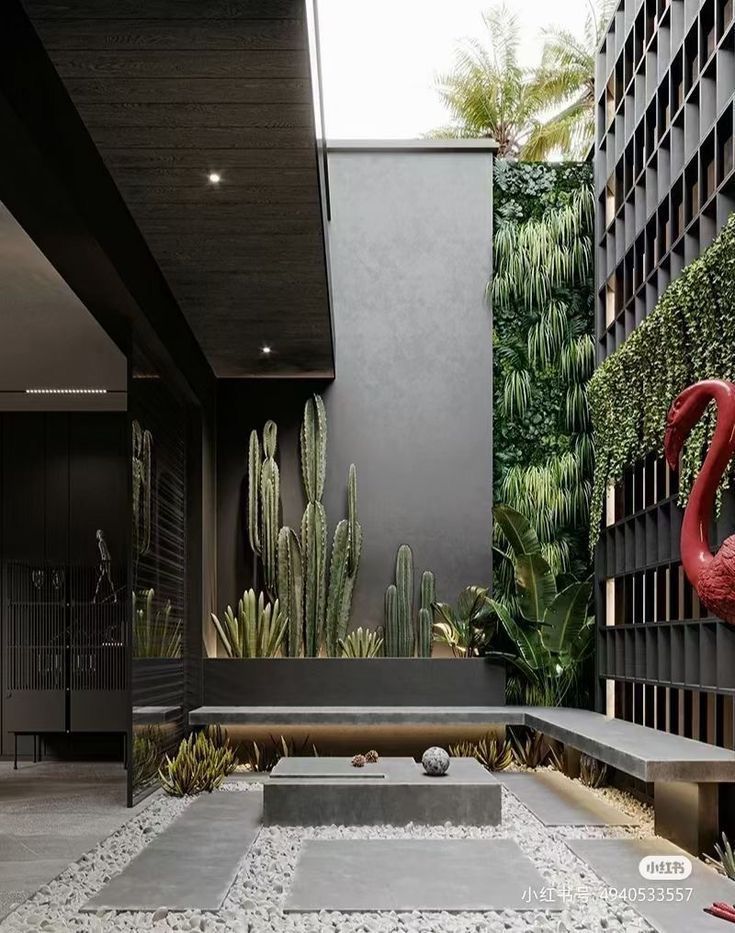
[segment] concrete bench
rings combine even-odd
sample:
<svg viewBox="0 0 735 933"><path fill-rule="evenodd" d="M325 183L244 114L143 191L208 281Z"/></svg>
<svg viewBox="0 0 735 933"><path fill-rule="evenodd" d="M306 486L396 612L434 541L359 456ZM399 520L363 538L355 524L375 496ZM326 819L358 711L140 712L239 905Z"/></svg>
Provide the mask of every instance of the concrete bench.
<svg viewBox="0 0 735 933"><path fill-rule="evenodd" d="M245 726L265 725L280 730L300 726L476 726L478 731L493 726L527 726L563 743L568 750L593 756L611 767L653 786L657 833L698 855L711 847L720 830L719 810L732 807L732 785L735 781L735 751L674 735L586 710L539 707L503 706L375 706L202 706L189 713L189 725L197 727L213 724Z"/></svg>

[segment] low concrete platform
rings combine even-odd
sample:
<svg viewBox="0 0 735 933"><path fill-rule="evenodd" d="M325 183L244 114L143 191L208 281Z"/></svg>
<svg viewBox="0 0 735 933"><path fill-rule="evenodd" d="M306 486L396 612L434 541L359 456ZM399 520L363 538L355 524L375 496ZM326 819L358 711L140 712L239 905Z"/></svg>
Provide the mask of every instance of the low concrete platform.
<svg viewBox="0 0 735 933"><path fill-rule="evenodd" d="M414 725L475 725L484 728L493 723L508 725L522 725L525 721L525 713L522 707L490 706L450 706L446 707L424 706L257 706L203 706L190 710L189 723L193 726L204 726L213 724L245 726L266 725L275 729L285 729L289 727L330 725L353 726Z"/></svg>
<svg viewBox="0 0 735 933"><path fill-rule="evenodd" d="M351 839L347 840L307 840L302 849L284 908L286 912L339 911L477 911L530 909L523 893L529 890L541 890L548 886L531 861L512 840L442 839ZM561 909L562 904L550 903L543 906L550 910Z"/></svg>
<svg viewBox="0 0 735 933"><path fill-rule="evenodd" d="M381 758L376 775L354 779L344 777L344 759L333 759L335 766L323 765L331 759L293 758L280 761L264 786L263 822L267 825L375 825L379 824L404 825L411 823L435 825L450 821L456 825L498 825L502 820L502 787L474 758L453 758L449 772L441 777L429 777L418 764L409 758ZM332 767L337 773L329 777L319 776L318 771Z"/></svg>

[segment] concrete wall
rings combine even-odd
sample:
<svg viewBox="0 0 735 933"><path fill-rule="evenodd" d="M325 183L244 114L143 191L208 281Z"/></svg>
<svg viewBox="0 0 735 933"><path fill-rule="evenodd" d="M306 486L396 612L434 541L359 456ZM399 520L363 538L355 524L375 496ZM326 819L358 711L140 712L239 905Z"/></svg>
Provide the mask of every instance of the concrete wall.
<svg viewBox="0 0 735 933"><path fill-rule="evenodd" d="M249 577L243 527L247 431L272 416L278 423L285 522L297 525L303 508L297 457L298 429L304 400L313 390L323 391L329 422L328 463L325 501L331 537L336 522L346 514L346 479L350 462L357 464L359 508L364 544L354 603L353 626L382 624L384 588L393 580L396 549L404 541L414 549L417 579L423 569L435 570L440 598L454 600L462 586L491 581L492 399L491 313L484 294L492 266L491 153L453 143L449 151L421 142L418 148L353 149L339 143L329 157L331 219L329 233L336 349L336 380L327 386L297 381L226 383L220 386L218 415L219 605L232 600Z"/></svg>

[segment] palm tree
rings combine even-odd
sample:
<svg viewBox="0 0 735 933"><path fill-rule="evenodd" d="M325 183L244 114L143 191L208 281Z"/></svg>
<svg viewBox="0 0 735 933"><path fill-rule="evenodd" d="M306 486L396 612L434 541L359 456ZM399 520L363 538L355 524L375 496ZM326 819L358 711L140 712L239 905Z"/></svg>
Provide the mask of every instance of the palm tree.
<svg viewBox="0 0 735 933"><path fill-rule="evenodd" d="M431 133L435 137L492 137L499 144L498 157L518 158L536 125L538 114L546 108L538 88L518 62L520 28L517 17L502 4L482 15L488 35L487 47L477 40L466 40L456 51L453 71L437 78L436 87L452 117L452 123Z"/></svg>
<svg viewBox="0 0 735 933"><path fill-rule="evenodd" d="M597 8L588 0L590 7L585 26L584 36L581 40L567 30L552 28L544 30L546 37L541 63L533 81L533 93L553 110L552 115L544 121L535 124L523 148L522 157L529 160L544 160L556 153L571 159L580 159L585 157L594 140L595 132L595 61L597 49L618 0L597 0Z"/></svg>

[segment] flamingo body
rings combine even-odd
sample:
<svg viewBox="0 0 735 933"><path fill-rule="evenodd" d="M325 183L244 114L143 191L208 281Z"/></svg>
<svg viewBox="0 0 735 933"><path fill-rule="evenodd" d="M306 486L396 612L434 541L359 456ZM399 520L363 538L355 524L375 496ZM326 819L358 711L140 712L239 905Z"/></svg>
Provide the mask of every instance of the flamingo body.
<svg viewBox="0 0 735 933"><path fill-rule="evenodd" d="M712 522L717 489L735 450L735 384L721 380L704 380L685 389L675 400L668 414L664 443L666 459L673 470L677 470L682 447L687 437L710 403L714 401L717 409L717 421L711 444L701 469L693 485L683 518L680 544L682 565L690 582L709 611L735 626L735 535L727 538L716 554L712 553L709 542L709 529Z"/></svg>
<svg viewBox="0 0 735 933"><path fill-rule="evenodd" d="M695 586L701 601L711 613L735 626L735 534L725 540L719 550L713 557L712 561L701 570Z"/></svg>

